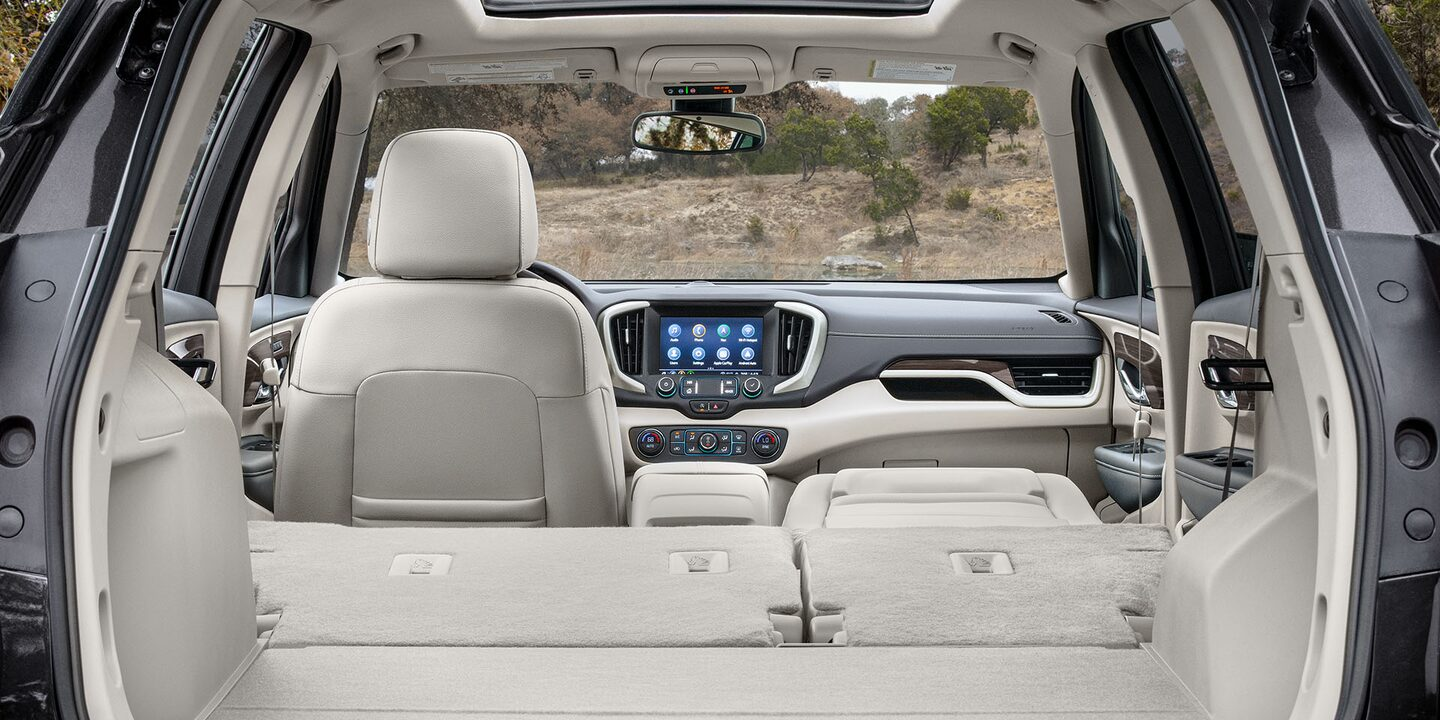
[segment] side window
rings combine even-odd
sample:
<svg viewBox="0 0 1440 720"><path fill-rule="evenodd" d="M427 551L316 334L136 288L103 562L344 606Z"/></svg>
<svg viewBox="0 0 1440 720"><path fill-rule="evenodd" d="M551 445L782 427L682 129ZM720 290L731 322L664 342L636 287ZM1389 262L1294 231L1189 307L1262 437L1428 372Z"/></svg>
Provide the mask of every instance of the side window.
<svg viewBox="0 0 1440 720"><path fill-rule="evenodd" d="M1206 96L1197 74L1178 32L1169 20L1153 25L1154 33L1166 54L1176 81L1184 96L1206 148L1235 233L1241 240L1242 255L1249 264L1257 230L1228 150L1222 140L1212 107Z"/></svg>
<svg viewBox="0 0 1440 720"><path fill-rule="evenodd" d="M1085 198L1091 242L1096 295L1102 298L1133 296L1136 292L1136 265L1141 253L1141 229L1136 202L1126 190L1117 172L1105 137L1091 103L1088 90L1077 76L1073 89L1074 112L1081 159L1082 189ZM1140 290L1148 296L1151 292L1147 270L1141 278Z"/></svg>
<svg viewBox="0 0 1440 720"><path fill-rule="evenodd" d="M208 122L203 139L197 151L176 211L175 220L172 228L178 229L186 209L192 197L196 180L223 114L227 102L254 50L257 40L266 26L262 23L258 21L252 23L241 44L232 63L221 93L217 99L215 107Z"/></svg>

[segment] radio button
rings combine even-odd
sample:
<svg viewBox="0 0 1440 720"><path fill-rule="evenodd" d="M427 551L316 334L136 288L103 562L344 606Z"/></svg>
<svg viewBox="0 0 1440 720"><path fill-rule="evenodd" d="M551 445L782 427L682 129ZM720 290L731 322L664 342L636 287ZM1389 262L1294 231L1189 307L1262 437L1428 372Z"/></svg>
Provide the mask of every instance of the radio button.
<svg viewBox="0 0 1440 720"><path fill-rule="evenodd" d="M670 376L663 376L656 382L656 393L661 397L671 397L675 395L677 387L677 383L674 377Z"/></svg>

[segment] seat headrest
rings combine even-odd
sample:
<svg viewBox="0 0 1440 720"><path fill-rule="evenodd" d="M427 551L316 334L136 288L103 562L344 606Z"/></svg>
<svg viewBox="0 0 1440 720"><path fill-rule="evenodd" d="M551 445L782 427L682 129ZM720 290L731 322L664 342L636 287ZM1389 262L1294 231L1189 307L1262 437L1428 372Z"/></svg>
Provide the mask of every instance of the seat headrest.
<svg viewBox="0 0 1440 720"><path fill-rule="evenodd" d="M412 279L460 278L475 279L514 277L536 260L538 225L531 172L522 149L511 137L497 132L461 129L433 129L409 132L394 139L386 149L377 173L368 225L368 249L371 264L380 275Z"/></svg>

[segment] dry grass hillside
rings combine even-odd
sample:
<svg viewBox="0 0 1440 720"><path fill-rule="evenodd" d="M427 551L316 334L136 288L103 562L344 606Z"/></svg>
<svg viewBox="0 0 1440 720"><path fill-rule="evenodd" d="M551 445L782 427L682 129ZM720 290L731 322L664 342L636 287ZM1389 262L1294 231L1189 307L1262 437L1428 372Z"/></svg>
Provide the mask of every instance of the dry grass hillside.
<svg viewBox="0 0 1440 720"><path fill-rule="evenodd" d="M924 183L924 196L914 214L919 244L907 248L893 239L876 241L875 225L861 210L871 195L867 179L853 172L826 167L807 183L795 175L770 175L668 178L654 175L604 178L593 184L542 182L536 186L541 229L541 257L585 279L663 279L690 278L777 279L882 278L926 280L1054 276L1065 268L1048 157L1039 131L1027 130L1017 139L1019 147L1003 151L992 145L989 167L983 169L975 158L942 173L937 164L919 155L909 160ZM349 265L351 274L369 274L362 236L358 238ZM945 196L960 187L972 190L968 208L947 207ZM897 235L905 223L902 216L891 221L887 232ZM364 221L357 222L357 235L363 236Z"/></svg>

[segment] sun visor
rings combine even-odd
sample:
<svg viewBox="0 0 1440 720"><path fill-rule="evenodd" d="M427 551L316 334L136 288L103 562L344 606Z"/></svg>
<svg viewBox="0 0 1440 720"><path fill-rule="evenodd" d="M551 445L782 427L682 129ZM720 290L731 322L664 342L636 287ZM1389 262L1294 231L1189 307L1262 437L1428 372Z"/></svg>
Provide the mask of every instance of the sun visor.
<svg viewBox="0 0 1440 720"><path fill-rule="evenodd" d="M1029 77L1025 69L1001 57L940 55L888 52L848 48L804 47L797 50L794 67L796 79L827 81L930 83L940 86L957 85L987 85L1022 86L1028 83Z"/></svg>
<svg viewBox="0 0 1440 720"><path fill-rule="evenodd" d="M619 77L614 53L610 49L581 48L543 51L520 54L494 54L408 58L386 71L386 76L401 84L459 85L474 84L559 83L616 81Z"/></svg>

